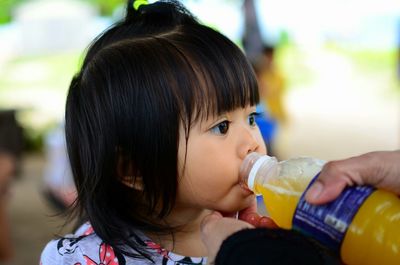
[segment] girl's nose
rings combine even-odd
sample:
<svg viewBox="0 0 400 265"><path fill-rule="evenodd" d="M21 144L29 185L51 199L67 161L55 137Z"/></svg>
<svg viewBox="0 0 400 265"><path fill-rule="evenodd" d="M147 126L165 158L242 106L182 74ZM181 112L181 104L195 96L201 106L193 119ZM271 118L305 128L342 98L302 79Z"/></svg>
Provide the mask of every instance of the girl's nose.
<svg viewBox="0 0 400 265"><path fill-rule="evenodd" d="M259 147L260 143L258 142L256 132L253 132L246 128L244 128L241 137L241 141L240 148L239 153L240 151L240 156L243 160L245 158L247 154L257 151L257 150Z"/></svg>

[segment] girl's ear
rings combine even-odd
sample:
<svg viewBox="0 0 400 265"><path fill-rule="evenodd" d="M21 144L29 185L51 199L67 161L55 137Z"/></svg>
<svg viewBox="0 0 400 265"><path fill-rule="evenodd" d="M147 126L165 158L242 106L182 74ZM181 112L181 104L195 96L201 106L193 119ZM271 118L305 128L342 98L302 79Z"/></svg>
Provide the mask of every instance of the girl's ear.
<svg viewBox="0 0 400 265"><path fill-rule="evenodd" d="M123 184L128 187L139 191L143 191L143 181L141 176L134 176L134 172L132 163L128 160L121 156L119 156L117 163L117 172L119 181Z"/></svg>

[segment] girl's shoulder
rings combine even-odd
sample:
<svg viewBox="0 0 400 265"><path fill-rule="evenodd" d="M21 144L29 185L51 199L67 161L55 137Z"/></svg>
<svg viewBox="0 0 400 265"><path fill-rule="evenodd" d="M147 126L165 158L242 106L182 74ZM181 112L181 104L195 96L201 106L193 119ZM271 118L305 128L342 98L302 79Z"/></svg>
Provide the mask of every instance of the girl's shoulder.
<svg viewBox="0 0 400 265"><path fill-rule="evenodd" d="M202 257L185 257L166 250L153 242L142 233L137 230L137 241L148 249L152 255L154 263L144 259L135 259L123 255L114 251L112 247L106 244L98 237L89 223L86 223L77 230L75 234L71 234L55 240L50 241L46 246L41 255L40 265L64 264L81 265L87 264L94 265L100 264L117 265L137 265L158 264L177 265L181 264L190 265L199 265L206 264L206 258Z"/></svg>
<svg viewBox="0 0 400 265"><path fill-rule="evenodd" d="M85 223L74 234L70 234L60 238L50 241L42 251L40 265L61 264L71 264L75 265L92 264L100 264L105 261L106 256L107 258L107 264L114 265L118 264L117 258L112 256L112 249L103 243L101 239L94 233L93 229L89 223ZM105 255L101 256L103 252ZM112 261L115 258L115 262Z"/></svg>

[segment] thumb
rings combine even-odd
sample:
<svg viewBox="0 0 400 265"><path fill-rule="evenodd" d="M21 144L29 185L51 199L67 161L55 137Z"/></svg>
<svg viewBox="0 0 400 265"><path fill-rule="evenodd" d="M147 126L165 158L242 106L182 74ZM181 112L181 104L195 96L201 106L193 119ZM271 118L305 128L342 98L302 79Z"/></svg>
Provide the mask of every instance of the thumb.
<svg viewBox="0 0 400 265"><path fill-rule="evenodd" d="M343 178L337 177L330 177L328 174L321 174L315 182L311 186L307 191L305 195L306 201L312 204L324 204L329 202L335 199L343 190L347 185L352 185L346 178L342 177Z"/></svg>
<svg viewBox="0 0 400 265"><path fill-rule="evenodd" d="M338 197L338 196L346 186L351 186L355 184L360 185L364 183L363 177L368 171L364 164L369 163L363 155L342 160L332 161L325 164L320 173L317 179L308 190L305 196L306 201L312 204L323 204L331 201Z"/></svg>

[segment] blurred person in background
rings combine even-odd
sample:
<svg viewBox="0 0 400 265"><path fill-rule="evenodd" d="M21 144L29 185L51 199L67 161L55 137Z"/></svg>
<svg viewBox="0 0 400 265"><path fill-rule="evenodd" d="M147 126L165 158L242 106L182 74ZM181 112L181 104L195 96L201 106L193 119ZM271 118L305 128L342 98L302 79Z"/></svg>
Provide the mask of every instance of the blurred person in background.
<svg viewBox="0 0 400 265"><path fill-rule="evenodd" d="M275 153L274 146L275 140L279 123L284 123L288 119L283 104L283 95L285 88L285 81L283 76L279 71L275 63L275 47L270 45L266 45L259 26L254 0L246 0L243 2L244 24L244 32L242 38L242 43L246 56L251 63L256 74L259 88L260 99L260 103L257 107L257 112L262 113L256 119L258 126L267 145L268 154L271 156L279 156Z"/></svg>
<svg viewBox="0 0 400 265"><path fill-rule="evenodd" d="M256 120L266 143L269 155L276 156L278 155L274 151L274 144L278 126L287 122L287 115L283 101L283 97L286 89L285 79L282 73L280 72L275 63L275 47L271 45L264 45L262 51L262 52L256 60L252 60L252 64L256 74L259 87L260 98L259 112L264 113Z"/></svg>
<svg viewBox="0 0 400 265"><path fill-rule="evenodd" d="M22 129L17 122L15 118L15 111L11 110L6 111L0 111L0 262L10 261L13 256L13 248L10 233L10 226L8 214L8 204L10 196L10 188L13 177L18 173L19 163L23 147L23 136Z"/></svg>
<svg viewBox="0 0 400 265"><path fill-rule="evenodd" d="M397 37L398 37L397 42L397 79L400 84L400 21L398 22Z"/></svg>
<svg viewBox="0 0 400 265"><path fill-rule="evenodd" d="M62 123L46 135L45 146L47 161L44 173L43 186L43 192L46 199L56 210L63 211L73 204L76 198L76 192L66 148L64 128L64 123Z"/></svg>
<svg viewBox="0 0 400 265"><path fill-rule="evenodd" d="M265 89L260 88L264 85L262 78L263 69L261 65L257 63L252 63L252 65L256 75L259 88L260 98L260 102L257 106L257 112L261 114L256 117L257 124L260 130L267 148L268 155L272 156L276 156L273 145L275 138L277 125L277 121L271 115L268 107L263 100L263 96L262 93Z"/></svg>
<svg viewBox="0 0 400 265"><path fill-rule="evenodd" d="M15 160L12 155L10 155L6 152L0 151L0 263L5 261L9 261L13 255L13 248L11 243L10 228L9 218L7 212L9 199L10 189L10 185L15 169Z"/></svg>
<svg viewBox="0 0 400 265"><path fill-rule="evenodd" d="M275 62L275 56L276 48L271 45L264 45L258 66L260 74L259 75L259 83L260 97L269 110L270 116L278 122L278 123L283 124L287 121L287 115L284 104L283 100L283 96L286 88L285 79L283 75L279 70Z"/></svg>

